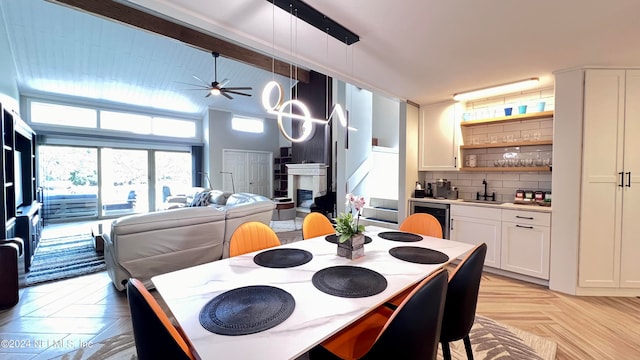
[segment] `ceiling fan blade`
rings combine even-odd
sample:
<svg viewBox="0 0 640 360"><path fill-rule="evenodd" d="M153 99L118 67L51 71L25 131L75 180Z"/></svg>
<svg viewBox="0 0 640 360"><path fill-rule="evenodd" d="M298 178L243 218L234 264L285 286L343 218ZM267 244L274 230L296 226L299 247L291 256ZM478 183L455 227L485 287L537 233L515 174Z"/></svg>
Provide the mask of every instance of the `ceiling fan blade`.
<svg viewBox="0 0 640 360"><path fill-rule="evenodd" d="M253 96L250 94L248 94L235 91L231 91L226 89L223 89L221 93L223 94L230 93L239 95L248 96Z"/></svg>
<svg viewBox="0 0 640 360"><path fill-rule="evenodd" d="M176 82L176 83L184 85L186 85L194 87L198 87L202 89L208 89L212 87L210 86L206 86L198 84L195 84L183 82Z"/></svg>
<svg viewBox="0 0 640 360"><path fill-rule="evenodd" d="M211 92L207 92L207 95L206 93L205 98L210 97L211 96Z"/></svg>
<svg viewBox="0 0 640 360"><path fill-rule="evenodd" d="M208 87L210 87L212 86L208 83L204 81L198 77L194 75L193 74L193 78L199 81L204 84Z"/></svg>
<svg viewBox="0 0 640 360"><path fill-rule="evenodd" d="M227 78L226 78L219 83L219 87L221 88L225 87L225 86L230 80Z"/></svg>
<svg viewBox="0 0 640 360"><path fill-rule="evenodd" d="M222 95L229 99L233 99L233 97L232 97L225 92L221 92Z"/></svg>
<svg viewBox="0 0 640 360"><path fill-rule="evenodd" d="M252 90L252 87L225 87L227 88L223 88L226 90Z"/></svg>

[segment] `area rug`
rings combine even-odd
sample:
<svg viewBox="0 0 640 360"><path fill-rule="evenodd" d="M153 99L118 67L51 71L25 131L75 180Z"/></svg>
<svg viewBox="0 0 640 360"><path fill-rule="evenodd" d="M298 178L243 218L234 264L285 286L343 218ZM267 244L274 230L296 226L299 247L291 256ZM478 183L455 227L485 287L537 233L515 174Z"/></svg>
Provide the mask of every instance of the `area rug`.
<svg viewBox="0 0 640 360"><path fill-rule="evenodd" d="M476 320L470 334L475 360L496 360L500 359L527 360L554 360L556 356L556 343L552 341L494 321L483 316L476 316ZM63 355L54 359L63 360L128 360L137 359L134 340L132 333L124 333L93 344L91 347L77 350ZM452 358L458 360L467 360L462 341L451 343ZM308 359L308 355L304 355L297 360ZM440 350L437 359L442 359Z"/></svg>
<svg viewBox="0 0 640 360"><path fill-rule="evenodd" d="M106 268L103 254L96 252L93 246L93 240L90 234L84 234L65 237L42 239L37 248L30 269L26 276L25 285L30 286L45 282L70 278L105 270Z"/></svg>

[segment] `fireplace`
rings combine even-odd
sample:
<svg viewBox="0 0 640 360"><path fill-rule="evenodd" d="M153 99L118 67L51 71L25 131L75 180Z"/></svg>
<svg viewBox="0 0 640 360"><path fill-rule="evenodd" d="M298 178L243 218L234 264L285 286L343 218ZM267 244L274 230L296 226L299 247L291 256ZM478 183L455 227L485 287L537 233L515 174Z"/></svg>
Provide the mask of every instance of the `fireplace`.
<svg viewBox="0 0 640 360"><path fill-rule="evenodd" d="M296 205L297 209L302 212L309 212L313 199L319 196L325 195L327 190L327 165L316 163L310 163L308 164L287 164L288 182L288 197L292 199Z"/></svg>
<svg viewBox="0 0 640 360"><path fill-rule="evenodd" d="M313 202L313 194L312 190L298 189L297 188L296 205L298 207L304 208L309 210Z"/></svg>

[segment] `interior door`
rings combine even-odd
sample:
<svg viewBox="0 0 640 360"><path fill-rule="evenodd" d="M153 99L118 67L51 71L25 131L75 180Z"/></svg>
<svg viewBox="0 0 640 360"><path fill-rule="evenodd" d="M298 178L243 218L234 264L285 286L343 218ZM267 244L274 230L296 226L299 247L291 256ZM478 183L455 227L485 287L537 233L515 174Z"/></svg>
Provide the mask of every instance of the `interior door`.
<svg viewBox="0 0 640 360"><path fill-rule="evenodd" d="M261 195L272 198L272 175L273 167L272 163L273 155L269 152L248 151L240 150L229 150L225 149L223 152L223 167L222 182L224 191L243 192L247 192Z"/></svg>
<svg viewBox="0 0 640 360"><path fill-rule="evenodd" d="M249 152L247 155L247 163L248 167L246 172L248 185L247 183L248 192L262 195L270 198L272 196L271 191L272 187L270 182L272 171L272 154L263 152Z"/></svg>
<svg viewBox="0 0 640 360"><path fill-rule="evenodd" d="M620 286L630 288L640 288L640 262L638 258L640 251L640 239L638 235L640 231L640 223L637 218L640 213L640 155L637 148L640 140L640 70L627 70L626 85L626 98L624 139L624 172L623 207L621 253Z"/></svg>
<svg viewBox="0 0 640 360"><path fill-rule="evenodd" d="M583 135L583 162L580 231L579 264L579 285L583 287L619 287L619 271L622 205L621 205L623 189L620 185L623 179L622 148L622 139L624 132L624 112L625 70L588 70L585 75L584 126Z"/></svg>

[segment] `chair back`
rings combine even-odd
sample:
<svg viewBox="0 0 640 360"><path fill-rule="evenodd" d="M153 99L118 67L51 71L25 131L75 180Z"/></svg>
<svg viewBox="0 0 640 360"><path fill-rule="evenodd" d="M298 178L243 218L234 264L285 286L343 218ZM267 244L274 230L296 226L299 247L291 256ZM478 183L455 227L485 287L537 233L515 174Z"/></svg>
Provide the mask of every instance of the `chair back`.
<svg viewBox="0 0 640 360"><path fill-rule="evenodd" d="M444 237L443 236L442 227L440 223L433 215L425 213L415 213L406 218L401 224L399 228L400 231L408 232L418 234L440 238Z"/></svg>
<svg viewBox="0 0 640 360"><path fill-rule="evenodd" d="M241 224L233 233L230 240L229 255L231 257L277 246L281 244L277 234L267 225L263 223L255 221L252 221Z"/></svg>
<svg viewBox="0 0 640 360"><path fill-rule="evenodd" d="M387 322L373 345L362 359L436 359L443 318L443 313L447 291L447 270L439 269L421 282L400 305Z"/></svg>
<svg viewBox="0 0 640 360"><path fill-rule="evenodd" d="M450 275L442 329L440 337L440 342L447 342L456 341L462 339L469 334L474 322L476 310L479 289L487 248L487 244L483 243L478 245L473 249L469 253L458 265Z"/></svg>
<svg viewBox="0 0 640 360"><path fill-rule="evenodd" d="M335 229L329 220L323 213L313 212L306 215L303 221L302 230L304 240L324 235L335 234Z"/></svg>
<svg viewBox="0 0 640 360"><path fill-rule="evenodd" d="M130 309L137 355L139 360L156 359L195 359L184 337L172 323L154 298L139 280L132 278L127 283L127 296Z"/></svg>

